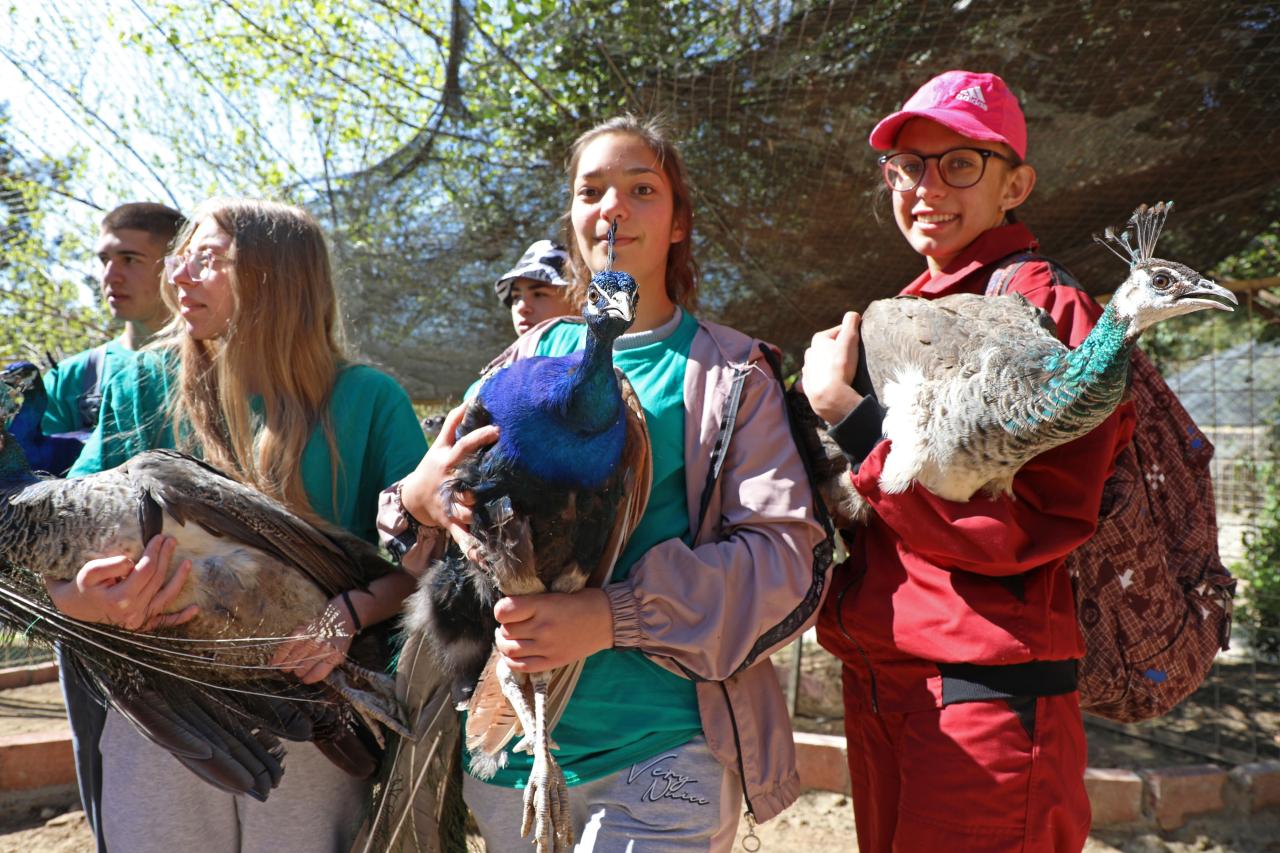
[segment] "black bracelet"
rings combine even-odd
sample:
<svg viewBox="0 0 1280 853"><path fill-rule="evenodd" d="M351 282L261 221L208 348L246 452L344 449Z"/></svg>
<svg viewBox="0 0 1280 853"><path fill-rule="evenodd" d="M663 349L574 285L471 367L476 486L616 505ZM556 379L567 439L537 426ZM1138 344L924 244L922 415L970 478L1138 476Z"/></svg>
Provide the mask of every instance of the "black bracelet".
<svg viewBox="0 0 1280 853"><path fill-rule="evenodd" d="M402 494L403 480L395 485L394 492L396 503L400 513L404 518L410 532L416 537L422 525L404 505Z"/></svg>
<svg viewBox="0 0 1280 853"><path fill-rule="evenodd" d="M354 607L349 595L349 591L344 590L340 593L345 603L350 614L354 629L354 633L359 633L363 628L362 624Z"/></svg>

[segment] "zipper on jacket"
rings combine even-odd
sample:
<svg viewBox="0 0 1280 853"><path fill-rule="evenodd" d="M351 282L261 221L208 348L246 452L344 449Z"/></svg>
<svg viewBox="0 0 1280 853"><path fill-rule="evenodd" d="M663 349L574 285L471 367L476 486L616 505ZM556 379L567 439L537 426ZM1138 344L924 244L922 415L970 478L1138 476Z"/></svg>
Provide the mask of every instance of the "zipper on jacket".
<svg viewBox="0 0 1280 853"><path fill-rule="evenodd" d="M877 686L874 667L869 657L861 645L846 628L844 621L844 604L845 596L861 576L861 574L850 579L838 595L836 609L837 624L841 632L862 658L868 670L871 704L874 713L879 714ZM864 566L862 573L866 571Z"/></svg>
<svg viewBox="0 0 1280 853"><path fill-rule="evenodd" d="M739 778L749 830L747 836L742 843L746 850L759 850L759 839L755 835L755 829L757 822L745 780L745 766L742 754L741 742L736 717L725 681L718 682L724 696L729 712L734 741L736 758L739 771ZM755 839L755 847L747 845L748 839Z"/></svg>

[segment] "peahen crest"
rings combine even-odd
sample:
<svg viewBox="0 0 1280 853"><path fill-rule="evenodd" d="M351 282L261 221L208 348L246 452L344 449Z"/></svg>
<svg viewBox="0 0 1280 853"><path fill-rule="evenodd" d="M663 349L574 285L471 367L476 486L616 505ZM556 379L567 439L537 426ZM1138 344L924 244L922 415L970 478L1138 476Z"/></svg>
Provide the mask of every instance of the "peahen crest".
<svg viewBox="0 0 1280 853"><path fill-rule="evenodd" d="M1108 226L1102 235L1094 235L1094 240L1129 264L1131 268L1154 257L1154 251L1168 214L1173 209L1173 201L1151 205L1141 204L1131 215L1124 229L1118 235L1113 226Z"/></svg>

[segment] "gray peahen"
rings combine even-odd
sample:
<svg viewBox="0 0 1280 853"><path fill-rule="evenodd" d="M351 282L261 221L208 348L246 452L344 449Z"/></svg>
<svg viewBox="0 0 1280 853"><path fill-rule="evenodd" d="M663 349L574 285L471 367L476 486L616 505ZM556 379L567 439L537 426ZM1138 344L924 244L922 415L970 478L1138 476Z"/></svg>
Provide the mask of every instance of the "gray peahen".
<svg viewBox="0 0 1280 853"><path fill-rule="evenodd" d="M551 733L580 675L583 662L527 677L510 671L493 650L493 605L504 595L578 591L587 585L602 586L646 507L651 480L650 445L642 408L622 373L613 367L612 342L632 325L639 294L632 276L608 268L591 279L583 314L587 326L584 350L562 357L532 357L514 362L486 376L468 408L458 435L491 423L500 426L500 439L461 464L449 488L473 495L473 561L452 543L445 557L430 567L406 606L406 648L400 667L418 666L418 679L444 679L435 694L418 683L411 709L431 717L417 745L404 747L420 755L449 750L432 731L449 721L441 718L441 690L467 700L466 741L473 775L489 779L505 761L507 748L530 751L535 758L525 792L522 834L530 835L538 851L570 850L574 838L563 773L552 755ZM398 835L405 808L433 834L439 819L411 795L394 806L381 802L371 849L418 849ZM391 793L437 783L420 767L386 786ZM440 670L420 659L419 644L428 646Z"/></svg>
<svg viewBox="0 0 1280 853"><path fill-rule="evenodd" d="M1097 240L1130 264L1130 273L1114 294L1091 333L1073 350L1056 339L1050 316L1018 294L990 297L961 293L932 300L905 296L873 302L864 312L861 327L863 358L877 398L887 409L882 432L893 443L879 480L886 493L901 493L917 483L941 497L963 503L979 491L1011 494L1014 475L1032 457L1090 431L1112 413L1125 396L1132 349L1142 331L1165 319L1209 308L1231 311L1237 303L1234 295L1182 264L1152 256L1172 202L1138 207L1120 236L1111 227ZM818 476L824 499L840 527L864 520L868 507L849 481L847 461L821 429L807 430L811 450L827 464ZM811 426L817 427L817 416L807 412Z"/></svg>
<svg viewBox="0 0 1280 853"><path fill-rule="evenodd" d="M325 604L331 597L396 569L371 545L345 533L309 523L276 502L190 457L165 449L143 453L118 467L79 479L39 478L31 472L21 447L6 428L0 438L0 626L41 641L62 643L90 684L141 731L202 778L221 789L265 800L282 776L285 750L279 739L314 742L338 767L363 778L376 772L383 739L376 720L405 732L391 677L368 668L386 666L385 637L375 630L358 635L346 661L322 682L309 686L267 664L280 643L304 623L322 636L334 626ZM44 581L73 579L87 560L123 554L137 559L152 536L162 533L178 540L172 567L189 558L193 568L173 608L199 604L200 614L185 624L145 634L69 618L51 605ZM0 417L6 426L17 408L9 387L0 382Z"/></svg>

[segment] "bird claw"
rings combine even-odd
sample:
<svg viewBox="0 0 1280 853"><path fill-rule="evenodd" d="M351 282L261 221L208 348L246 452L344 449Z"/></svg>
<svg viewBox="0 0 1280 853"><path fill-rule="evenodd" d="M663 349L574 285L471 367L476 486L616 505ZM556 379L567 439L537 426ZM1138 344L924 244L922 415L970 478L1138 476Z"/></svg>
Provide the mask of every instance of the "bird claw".
<svg viewBox="0 0 1280 853"><path fill-rule="evenodd" d="M563 772L559 765L550 755L540 756L535 752L535 759L524 793L524 809L521 831L522 837L529 837L532 829L532 840L537 853L559 853L572 850L574 839L567 785Z"/></svg>
<svg viewBox="0 0 1280 853"><path fill-rule="evenodd" d="M534 747L531 736L527 733L510 748L513 753L521 752L534 754ZM558 751L560 748L555 740L549 737L547 738L547 748L552 751Z"/></svg>
<svg viewBox="0 0 1280 853"><path fill-rule="evenodd" d="M376 722L380 722L402 737L412 737L411 732L405 719L404 711L394 696L394 681L384 674L364 669L345 661L339 668L335 669L324 680L347 699L366 724L380 747L385 747L384 738ZM362 680L372 689L361 689L352 682L356 680Z"/></svg>

